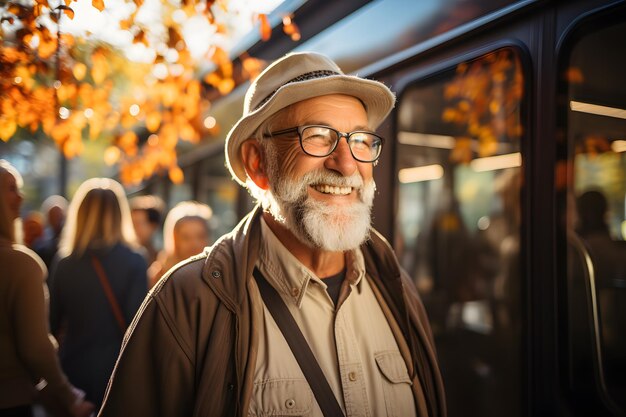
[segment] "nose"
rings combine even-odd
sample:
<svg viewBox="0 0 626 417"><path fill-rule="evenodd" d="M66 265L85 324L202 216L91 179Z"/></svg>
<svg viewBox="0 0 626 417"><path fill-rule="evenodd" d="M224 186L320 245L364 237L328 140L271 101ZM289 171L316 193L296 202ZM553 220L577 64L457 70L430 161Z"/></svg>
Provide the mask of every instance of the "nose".
<svg viewBox="0 0 626 417"><path fill-rule="evenodd" d="M333 170L344 176L349 176L355 173L357 169L357 163L352 154L348 144L347 137L343 136L339 140L335 149L325 160L325 168Z"/></svg>

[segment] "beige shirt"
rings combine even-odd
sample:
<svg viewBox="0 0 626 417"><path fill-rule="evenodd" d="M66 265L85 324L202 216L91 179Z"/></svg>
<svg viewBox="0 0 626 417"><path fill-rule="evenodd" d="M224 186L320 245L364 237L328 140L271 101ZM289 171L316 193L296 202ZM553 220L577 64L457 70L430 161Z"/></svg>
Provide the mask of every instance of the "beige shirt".
<svg viewBox="0 0 626 417"><path fill-rule="evenodd" d="M416 412L407 369L387 320L365 276L364 262L360 249L346 254L346 275L337 310L326 290L326 284L303 265L287 250L262 219L262 241L257 266L270 284L279 292L306 339L346 416L415 416ZM249 416L284 415L295 416L323 416L321 411L297 362L270 313L265 306L259 336L259 346Z"/></svg>

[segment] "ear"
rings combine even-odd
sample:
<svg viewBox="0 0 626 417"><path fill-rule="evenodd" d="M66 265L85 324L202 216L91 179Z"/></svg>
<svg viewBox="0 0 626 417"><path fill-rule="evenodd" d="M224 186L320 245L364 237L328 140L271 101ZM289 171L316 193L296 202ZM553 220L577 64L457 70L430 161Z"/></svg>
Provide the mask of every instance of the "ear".
<svg viewBox="0 0 626 417"><path fill-rule="evenodd" d="M242 143L240 150L243 165L246 172L250 179L261 189L266 190L269 188L269 183L265 168L265 163L260 144L256 138L251 138Z"/></svg>

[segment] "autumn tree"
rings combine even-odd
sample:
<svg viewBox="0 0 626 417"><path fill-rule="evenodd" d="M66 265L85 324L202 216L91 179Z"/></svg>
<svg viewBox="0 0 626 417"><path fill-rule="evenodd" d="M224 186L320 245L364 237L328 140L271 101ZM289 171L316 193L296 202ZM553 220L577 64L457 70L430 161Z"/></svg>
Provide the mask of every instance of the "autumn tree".
<svg viewBox="0 0 626 417"><path fill-rule="evenodd" d="M507 142L522 135L522 125L518 112L523 94L524 82L519 59L512 51L505 49L489 54L483 58L458 64L454 78L444 87L444 97L447 103L442 114L443 121L459 127L463 134L456 138L455 145L450 157L453 162L468 163L474 158L472 143L474 137L478 144L476 151L479 157L485 157L497 154L499 142Z"/></svg>
<svg viewBox="0 0 626 417"><path fill-rule="evenodd" d="M227 36L230 30L228 1L196 0L160 1L160 21L146 23L139 18L144 5L142 0L126 0L130 13L118 22L119 29L132 39L133 44L143 46L149 59L133 63L126 54L103 40L95 40L88 34L78 35L63 31L62 21L75 17L76 0L62 0L57 3L47 0L15 1L0 3L0 139L7 142L20 131L41 132L52 139L67 158L81 154L85 140L111 140L103 158L109 164L119 164L121 180L127 184L136 184L158 172L167 172L174 183L182 182L183 174L177 162L176 150L180 140L196 143L217 129L216 123L205 123L203 118L210 106L206 91L213 88L221 94L228 94L239 80L255 77L263 68L263 63L253 57L243 56L240 73L235 75L228 51L218 44L213 45L200 57L193 56L183 34L183 26L191 19L201 18L216 34ZM283 28L288 35L297 40L300 32L289 16L285 16ZM256 15L263 40L267 39L271 31L267 16ZM207 76L200 73L198 64L207 61L213 62L213 69ZM92 6L100 11L106 9L103 0L92 0Z"/></svg>

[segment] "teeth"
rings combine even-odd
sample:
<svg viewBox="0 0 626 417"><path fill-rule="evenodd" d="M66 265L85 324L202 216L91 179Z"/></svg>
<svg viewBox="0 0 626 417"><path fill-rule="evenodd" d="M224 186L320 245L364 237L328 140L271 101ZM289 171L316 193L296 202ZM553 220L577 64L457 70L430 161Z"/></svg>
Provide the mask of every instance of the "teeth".
<svg viewBox="0 0 626 417"><path fill-rule="evenodd" d="M325 184L319 184L312 187L320 192L327 194L340 195L349 195L352 191L352 187L344 186L333 186Z"/></svg>

